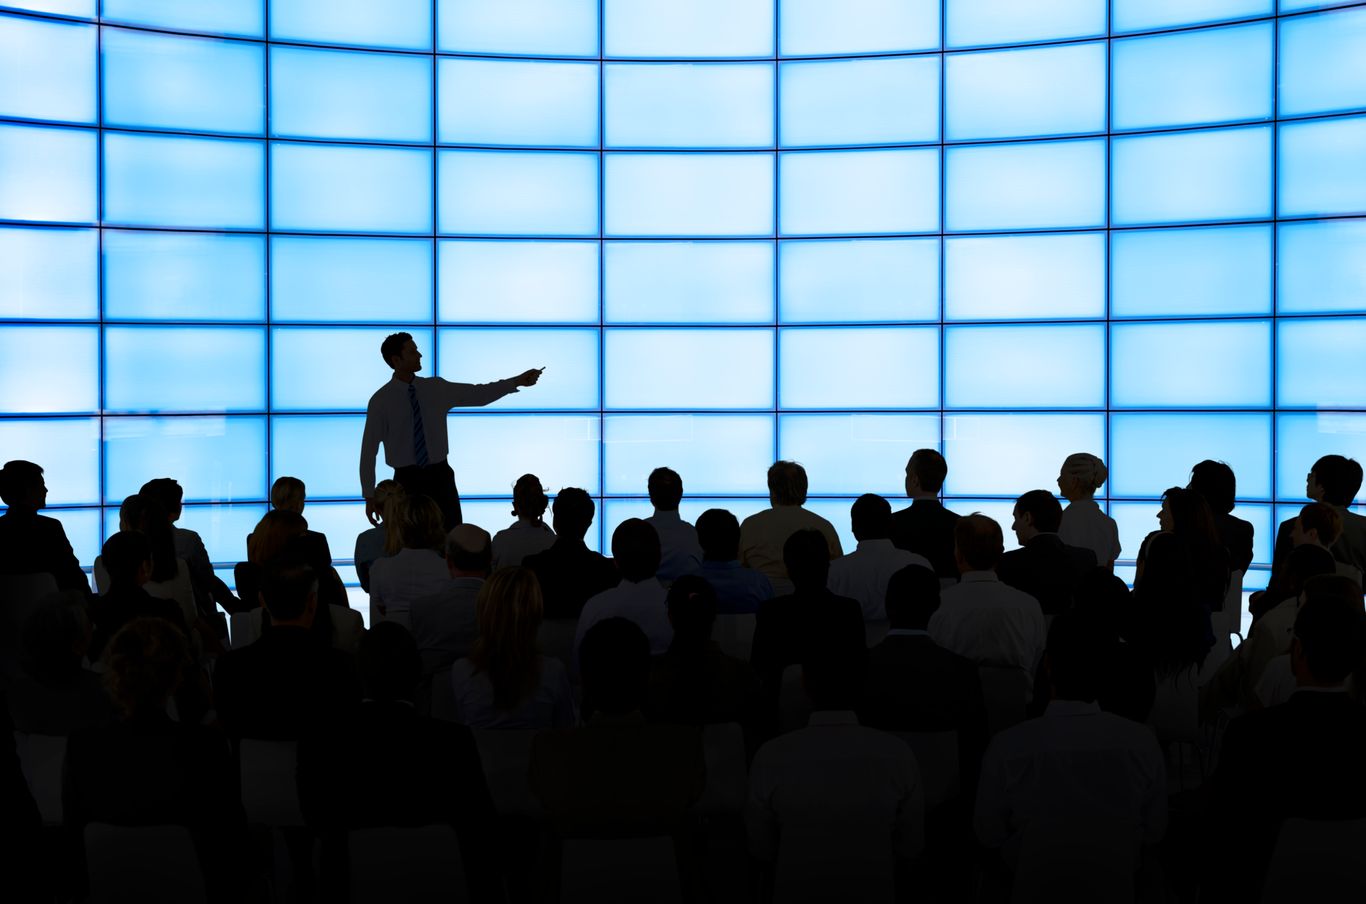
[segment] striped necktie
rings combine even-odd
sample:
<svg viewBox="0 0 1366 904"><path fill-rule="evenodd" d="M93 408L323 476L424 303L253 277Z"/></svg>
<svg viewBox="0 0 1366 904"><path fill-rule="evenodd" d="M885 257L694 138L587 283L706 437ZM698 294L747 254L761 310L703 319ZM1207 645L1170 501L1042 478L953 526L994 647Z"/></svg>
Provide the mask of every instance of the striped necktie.
<svg viewBox="0 0 1366 904"><path fill-rule="evenodd" d="M429 464L428 454L422 417L414 380L408 384L408 397L412 411L414 459L417 466L424 467Z"/></svg>

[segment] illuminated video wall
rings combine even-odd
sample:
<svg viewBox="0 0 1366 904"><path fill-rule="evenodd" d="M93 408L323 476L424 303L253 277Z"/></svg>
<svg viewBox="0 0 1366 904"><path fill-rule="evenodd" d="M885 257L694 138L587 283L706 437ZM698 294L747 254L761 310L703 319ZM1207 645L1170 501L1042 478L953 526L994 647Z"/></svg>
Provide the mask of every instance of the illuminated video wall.
<svg viewBox="0 0 1366 904"><path fill-rule="evenodd" d="M236 562L275 476L299 475L311 493L307 516L343 558L363 526L356 465L365 402L388 375L377 345L398 328L414 333L432 374L479 383L545 365L543 383L486 409L451 414L452 458L469 519L495 530L510 521L506 496L524 471L599 495L602 531L645 508L645 475L663 463L683 473L689 517L718 500L742 516L765 505L764 469L777 456L807 465L815 507L847 533L849 499L865 490L900 496L905 458L918 446L942 447L950 462L949 504L1009 519L1010 498L1052 483L1066 453L1093 450L1111 464L1108 500L1129 556L1154 522L1155 498L1205 456L1228 461L1239 474L1240 514L1257 525L1257 562L1268 562L1276 506L1302 503L1305 470L1326 451L1366 456L1366 4L1251 0L303 0L38 0L0 9L0 451L45 465L54 508L88 565L124 497L152 476L175 475L187 490L186 524L204 534L216 561Z"/></svg>

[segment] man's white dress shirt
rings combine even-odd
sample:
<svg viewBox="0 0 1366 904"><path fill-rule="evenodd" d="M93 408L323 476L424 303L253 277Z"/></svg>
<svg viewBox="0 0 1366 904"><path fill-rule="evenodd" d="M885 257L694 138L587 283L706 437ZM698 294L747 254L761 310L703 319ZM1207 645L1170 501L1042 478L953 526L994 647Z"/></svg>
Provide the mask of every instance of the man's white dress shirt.
<svg viewBox="0 0 1366 904"><path fill-rule="evenodd" d="M661 560L656 577L666 585L682 575L696 572L702 560L702 552L694 525L682 519L677 511L665 511L656 509L653 515L645 520L655 529L660 541Z"/></svg>
<svg viewBox="0 0 1366 904"><path fill-rule="evenodd" d="M982 665L1021 668L1031 677L1043 651L1047 634L1046 623L1040 607L1034 597L999 581L994 571L969 571L962 575L959 583L942 590L941 605L931 617L928 626L930 635L936 644Z"/></svg>
<svg viewBox="0 0 1366 904"><path fill-rule="evenodd" d="M1082 499L1070 502L1063 512L1058 534L1065 545L1089 549L1095 553L1098 564L1105 565L1114 561L1119 557L1121 550L1117 523L1102 511L1095 499Z"/></svg>
<svg viewBox="0 0 1366 904"><path fill-rule="evenodd" d="M409 608L409 627L423 662L424 672L431 673L453 664L456 660L469 654L478 636L476 601L485 580L477 577L450 577L443 589L434 594L413 599Z"/></svg>
<svg viewBox="0 0 1366 904"><path fill-rule="evenodd" d="M887 619L885 604L887 586L892 575L903 568L914 565L933 570L930 561L923 556L895 547L890 539L858 540L856 550L831 563L827 588L837 595L852 598L860 603L865 621L883 621Z"/></svg>
<svg viewBox="0 0 1366 904"><path fill-rule="evenodd" d="M370 581L371 625L381 620L396 621L410 629L409 611L413 601L443 592L452 582L444 557L433 550L404 548L393 556L377 560L372 567Z"/></svg>
<svg viewBox="0 0 1366 904"><path fill-rule="evenodd" d="M641 582L633 582L623 579L617 586L596 594L587 601L579 617L573 649L573 658L576 665L579 648L587 631L599 621L614 617L623 617L638 625L650 641L651 655L657 655L666 652L673 638L673 629L668 619L666 603L667 592L657 579L651 578Z"/></svg>
<svg viewBox="0 0 1366 904"><path fill-rule="evenodd" d="M545 550L554 543L556 536L553 530L542 522L527 522L519 519L507 528L496 533L491 541L492 559L493 570L503 567L520 566L525 558Z"/></svg>

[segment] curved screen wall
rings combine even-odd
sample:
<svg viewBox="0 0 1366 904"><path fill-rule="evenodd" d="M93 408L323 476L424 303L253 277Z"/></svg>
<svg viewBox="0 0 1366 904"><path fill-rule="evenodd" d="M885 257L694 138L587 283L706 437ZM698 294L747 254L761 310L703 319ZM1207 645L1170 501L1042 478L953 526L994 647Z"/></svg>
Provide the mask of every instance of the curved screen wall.
<svg viewBox="0 0 1366 904"><path fill-rule="evenodd" d="M720 498L741 516L764 506L764 468L779 455L807 463L816 508L845 529L849 497L870 490L897 497L909 451L939 445L952 463L947 496L1008 522L1011 497L1052 482L1066 453L1093 449L1111 464L1108 502L1130 556L1154 521L1155 499L1203 456L1230 461L1265 564L1279 504L1300 504L1306 468L1326 451L1366 454L1366 5L1260 0L696 0L685 5L664 0L103 1L48 0L0 10L0 450L47 467L52 503L88 564L121 499L151 476L176 475L187 490L186 524L203 532L217 561L235 561L275 476L295 473L309 484L309 518L344 556L363 520L356 497L361 410L387 373L376 346L388 331L412 331L433 373L479 382L546 365L545 382L490 409L453 414L454 465L470 519L496 530L509 520L506 497L521 472L536 472L551 489L579 484L604 499L603 531L645 508L645 476L661 463L684 474L690 516Z"/></svg>

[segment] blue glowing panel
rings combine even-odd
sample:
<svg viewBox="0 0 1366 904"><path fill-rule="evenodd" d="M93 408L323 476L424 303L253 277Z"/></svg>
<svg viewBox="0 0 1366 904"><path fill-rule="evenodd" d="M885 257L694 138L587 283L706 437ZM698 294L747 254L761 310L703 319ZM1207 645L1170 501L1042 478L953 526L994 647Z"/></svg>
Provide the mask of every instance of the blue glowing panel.
<svg viewBox="0 0 1366 904"><path fill-rule="evenodd" d="M1111 314L1116 317L1151 317L1201 315L1254 315L1271 313L1272 239L1271 227L1261 225L1112 232L1111 283Z"/></svg>
<svg viewBox="0 0 1366 904"><path fill-rule="evenodd" d="M1263 23L1114 41L1113 46L1113 129L1139 129L1267 119L1272 115L1272 60L1273 24Z"/></svg>
<svg viewBox="0 0 1366 904"><path fill-rule="evenodd" d="M911 239L815 240L780 242L779 249L780 320L784 322L851 322L937 320L939 305L939 238Z"/></svg>
<svg viewBox="0 0 1366 904"><path fill-rule="evenodd" d="M272 40L326 43L419 50L430 50L432 46L432 0L386 0L383 4L369 0L272 0L268 5L270 34Z"/></svg>
<svg viewBox="0 0 1366 904"><path fill-rule="evenodd" d="M102 0L100 15L105 22L118 22L166 29L254 37L260 37L264 30L264 12L262 0L218 0L188 3L183 0Z"/></svg>
<svg viewBox="0 0 1366 904"><path fill-rule="evenodd" d="M438 26L437 43L438 51L497 54L596 56L598 52L598 0L500 0L496 4L484 0L436 0Z"/></svg>
<svg viewBox="0 0 1366 904"><path fill-rule="evenodd" d="M103 78L102 83L103 121L106 126L252 134L261 134L264 122L264 58L261 46L245 42L193 38L106 27L102 33Z"/></svg>
<svg viewBox="0 0 1366 904"><path fill-rule="evenodd" d="M767 497L760 498L716 497L696 497L686 476L684 476L685 497L679 505L679 516L693 525L702 513L710 509L723 509L729 511L741 522L746 518L770 507ZM624 521L630 518L649 518L654 510L648 498L610 498L604 500L599 519L610 548L610 540L616 528ZM585 539L590 540L596 537L597 531L596 526Z"/></svg>
<svg viewBox="0 0 1366 904"><path fill-rule="evenodd" d="M231 565L246 558L245 540L268 510L268 505L192 505L186 507L178 526L195 531L202 537L211 562L227 564L225 578L231 578Z"/></svg>
<svg viewBox="0 0 1366 904"><path fill-rule="evenodd" d="M773 290L774 244L770 242L611 242L605 244L604 274L605 278L604 315L607 322L656 323L712 322L721 323L773 322Z"/></svg>
<svg viewBox="0 0 1366 904"><path fill-rule="evenodd" d="M1267 218L1271 215L1272 166L1271 133L1268 126L1119 138L1112 139L1112 220L1115 225Z"/></svg>
<svg viewBox="0 0 1366 904"><path fill-rule="evenodd" d="M616 494L643 494L649 473L656 467L667 466L680 473L688 494L767 494L764 474L773 461L774 425L772 414L736 415L679 414L675 415L615 415L604 418L604 452L606 492Z"/></svg>
<svg viewBox="0 0 1366 904"><path fill-rule="evenodd" d="M604 79L605 144L612 147L770 147L774 144L773 117L774 69L772 63L701 63L695 64L625 63L605 65ZM596 143L596 133L587 143Z"/></svg>
<svg viewBox="0 0 1366 904"><path fill-rule="evenodd" d="M105 420L105 502L118 504L125 496L136 493L146 481L160 477L173 476L184 489L186 502L251 500L264 498L268 489L266 477L266 426L264 417L124 417Z"/></svg>
<svg viewBox="0 0 1366 904"><path fill-rule="evenodd" d="M907 3L900 0L847 0L837 5L824 0L781 0L779 43L783 56L869 53L939 49L940 43L940 12L938 3Z"/></svg>
<svg viewBox="0 0 1366 904"><path fill-rule="evenodd" d="M255 327L184 327L110 326L105 329L104 355L105 409L112 412L226 412L260 410L265 407L265 330Z"/></svg>
<svg viewBox="0 0 1366 904"><path fill-rule="evenodd" d="M282 236L271 237L271 294L272 318L276 321L428 321L432 312L432 245L430 239L402 239Z"/></svg>
<svg viewBox="0 0 1366 904"><path fill-rule="evenodd" d="M774 403L774 337L771 329L610 329L604 333L604 405L614 409L693 409L772 408Z"/></svg>
<svg viewBox="0 0 1366 904"><path fill-rule="evenodd" d="M1277 305L1278 313L1326 313L1366 311L1366 222L1355 220L1289 223L1279 225L1277 280L1278 284Z"/></svg>
<svg viewBox="0 0 1366 904"><path fill-rule="evenodd" d="M1050 235L962 237L945 240L945 317L952 320L994 319L1099 318L1105 317L1105 249L1103 232Z"/></svg>
<svg viewBox="0 0 1366 904"><path fill-rule="evenodd" d="M98 471L100 432L99 421L94 418L45 418L41 419L0 419L0 447L6 460L22 459L36 463L44 469L44 481L48 488L47 501L48 505L87 504L99 502L99 476Z"/></svg>
<svg viewBox="0 0 1366 904"><path fill-rule="evenodd" d="M961 515L974 514L982 514L996 522L1002 530L1004 551L1009 551L1019 548L1018 538L1011 528L1013 521L1014 500L974 498L944 498L944 504L950 510ZM897 501L892 501L894 509L900 506ZM1038 488L1049 489L1046 485Z"/></svg>
<svg viewBox="0 0 1366 904"><path fill-rule="evenodd" d="M940 440L939 414L784 414L779 417L779 458L801 462L807 470L811 494L857 494L875 491L887 497L898 507L897 501L904 493L904 469L911 450L919 448L937 448Z"/></svg>
<svg viewBox="0 0 1366 904"><path fill-rule="evenodd" d="M276 143L271 145L271 224L273 229L363 232L426 233L432 229L431 150Z"/></svg>
<svg viewBox="0 0 1366 904"><path fill-rule="evenodd" d="M1305 10L1311 10L1350 5L1355 1L1353 0L1280 0L1279 9L1282 14Z"/></svg>
<svg viewBox="0 0 1366 904"><path fill-rule="evenodd" d="M939 139L940 64L937 55L880 59L782 63L780 75L780 96L781 144L785 146L810 146L933 142Z"/></svg>
<svg viewBox="0 0 1366 904"><path fill-rule="evenodd" d="M272 480L282 475L298 476L305 481L309 498L355 497L360 491L357 463L357 451L360 447L364 428L364 416L276 416L271 419L271 465L274 471ZM354 545L354 536L350 544L333 550L334 555L348 557ZM383 451L377 460L377 468L383 466Z"/></svg>
<svg viewBox="0 0 1366 904"><path fill-rule="evenodd" d="M303 514L309 529L325 535L334 560L352 558L357 535L371 527L366 517L364 504L360 502L339 503L335 502L314 502L315 493L312 480L307 482L309 501ZM277 474L287 473L280 470Z"/></svg>
<svg viewBox="0 0 1366 904"><path fill-rule="evenodd" d="M95 73L97 32L93 26L53 22L0 15L0 115L13 117L84 123L93 123L96 115L95 92Z"/></svg>
<svg viewBox="0 0 1366 904"><path fill-rule="evenodd" d="M939 329L933 326L908 328L792 328L779 331L779 400L783 408L935 408L939 402Z"/></svg>
<svg viewBox="0 0 1366 904"><path fill-rule="evenodd" d="M432 131L432 62L428 57L415 55L276 47L271 47L270 68L271 132L273 136L324 139L383 140L406 142L430 142Z"/></svg>
<svg viewBox="0 0 1366 904"><path fill-rule="evenodd" d="M0 234L0 318L60 319L95 319L98 315L98 232L86 229L44 229L3 228Z"/></svg>
<svg viewBox="0 0 1366 904"><path fill-rule="evenodd" d="M1134 561L1142 545L1143 540L1151 533L1160 529L1158 518L1161 507L1159 499L1143 502L1110 502L1109 514L1116 522L1122 549L1121 560ZM1128 582L1132 582L1134 577L1132 572L1126 575L1117 571ZM1185 481L1181 481L1179 485L1184 486Z"/></svg>
<svg viewBox="0 0 1366 904"><path fill-rule="evenodd" d="M439 271L438 317L442 322L498 323L503 322L597 322L598 313L599 258L596 242L548 242L461 240L443 240L438 243Z"/></svg>
<svg viewBox="0 0 1366 904"><path fill-rule="evenodd" d="M104 219L106 224L152 226L261 229L264 225L264 156L262 142L146 135L104 132Z"/></svg>
<svg viewBox="0 0 1366 904"><path fill-rule="evenodd" d="M545 146L596 146L598 142L598 65L589 63L443 58L438 61L438 140L444 143Z"/></svg>
<svg viewBox="0 0 1366 904"><path fill-rule="evenodd" d="M946 87L945 110L947 139L954 140L1058 135L1104 131L1106 119L1106 42L953 55L946 56Z"/></svg>
<svg viewBox="0 0 1366 904"><path fill-rule="evenodd" d="M1110 369L1111 405L1115 407L1269 407L1271 403L1271 322L1255 321L1114 324L1111 328Z"/></svg>
<svg viewBox="0 0 1366 904"><path fill-rule="evenodd" d="M1101 139L946 148L947 229L956 230L1103 226L1105 222L1105 141Z"/></svg>
<svg viewBox="0 0 1366 904"><path fill-rule="evenodd" d="M104 234L104 317L115 320L173 320L257 321L265 319L265 241L261 236L107 230Z"/></svg>
<svg viewBox="0 0 1366 904"><path fill-rule="evenodd" d="M939 223L939 149L923 149L785 153L780 156L780 231L785 235L865 234L937 231Z"/></svg>
<svg viewBox="0 0 1366 904"><path fill-rule="evenodd" d="M78 562L84 565L91 565L100 552L100 509L55 509L44 512L46 516L54 518L61 522Z"/></svg>
<svg viewBox="0 0 1366 904"><path fill-rule="evenodd" d="M538 329L519 327L512 329L442 329L438 331L439 375L454 382L481 384L507 379L533 367L545 369L545 376L537 386L524 388L493 403L492 408L499 410L597 408L599 395L598 329L562 328Z"/></svg>
<svg viewBox="0 0 1366 904"><path fill-rule="evenodd" d="M774 0L691 0L687 3L678 3L673 0L603 0L604 26L603 35L605 56L677 58L702 57L753 57L772 56L774 52Z"/></svg>
<svg viewBox="0 0 1366 904"><path fill-rule="evenodd" d="M1275 0L1114 0L1112 7L1112 31L1116 33L1219 22L1275 14Z"/></svg>
<svg viewBox="0 0 1366 904"><path fill-rule="evenodd" d="M1282 499L1299 499L1305 496L1306 474L1320 457L1329 454L1338 454L1360 461L1366 461L1366 416L1359 413L1326 412L1282 413L1277 415L1277 459L1276 496ZM1356 497L1356 503L1366 502L1366 484Z"/></svg>
<svg viewBox="0 0 1366 904"><path fill-rule="evenodd" d="M1108 493L1117 496L1158 497L1170 486L1186 486L1193 466L1206 458L1225 462L1236 472L1238 498L1271 499L1272 416L1268 413L1207 414L1183 413L1131 413L1111 415Z"/></svg>
<svg viewBox="0 0 1366 904"><path fill-rule="evenodd" d="M946 374L946 408L1021 408L1104 407L1105 341L1104 325L990 326L946 327L945 344Z"/></svg>
<svg viewBox="0 0 1366 904"><path fill-rule="evenodd" d="M483 151L440 151L438 156L439 230L444 233L508 235L594 235L598 229L598 158L596 154Z"/></svg>
<svg viewBox="0 0 1366 904"><path fill-rule="evenodd" d="M953 0L947 3L946 42L949 47L975 46L1016 43L1104 35L1107 28L1107 0Z"/></svg>
<svg viewBox="0 0 1366 904"><path fill-rule="evenodd" d="M1321 15L1296 17L1280 23L1279 114L1287 116L1355 109L1366 107L1366 55L1361 51L1366 44L1366 9L1356 9Z"/></svg>
<svg viewBox="0 0 1366 904"><path fill-rule="evenodd" d="M5 5L18 9L57 15L94 19L97 14L97 0L7 0Z"/></svg>
<svg viewBox="0 0 1366 904"><path fill-rule="evenodd" d="M604 216L608 235L704 236L709 235L772 235L773 225L773 154L629 154L606 154Z"/></svg>
<svg viewBox="0 0 1366 904"><path fill-rule="evenodd" d="M96 411L99 407L98 376L98 331L97 327L41 326L0 326L0 413L56 413ZM53 367L53 361L62 361L62 367ZM40 373L43 379L34 379Z"/></svg>
<svg viewBox="0 0 1366 904"><path fill-rule="evenodd" d="M93 222L96 218L96 139L93 131L0 125L0 219L58 222Z"/></svg>
<svg viewBox="0 0 1366 904"><path fill-rule="evenodd" d="M1278 322L1277 371L1279 405L1287 407L1359 408L1366 397L1366 369L1347 363L1359 360L1366 341L1366 318L1333 318L1329 319L1286 319Z"/></svg>
<svg viewBox="0 0 1366 904"><path fill-rule="evenodd" d="M804 507L815 514L827 520L835 529L842 550L846 555L857 547L857 541L852 532L851 517L851 508L856 498L827 498L809 499Z"/></svg>
<svg viewBox="0 0 1366 904"><path fill-rule="evenodd" d="M1069 454L1084 450L1105 458L1105 415L1097 414L981 414L946 416L944 420L944 454L950 465L944 493L956 495L1018 495L1030 489L1055 487L1060 466ZM1002 530L1009 531L1009 523Z"/></svg>
<svg viewBox="0 0 1366 904"><path fill-rule="evenodd" d="M1315 122L1287 123L1280 125L1278 197L1280 216L1312 215L1366 212L1366 169L1361 165L1366 156L1366 117L1352 117Z"/></svg>
<svg viewBox="0 0 1366 904"><path fill-rule="evenodd" d="M596 496L600 491L601 419L599 415L523 415L478 413L459 409L449 417L450 456L448 460L454 470L458 487L464 495L506 494L522 474L535 473L552 496L562 487L576 486Z"/></svg>
<svg viewBox="0 0 1366 904"><path fill-rule="evenodd" d="M365 409L372 394L392 378L392 370L380 355L380 344L393 328L332 327L314 328L283 327L272 330L271 361L271 397L273 410L313 410L358 411ZM409 327L406 331L410 332L423 356L422 376L433 373L432 330Z"/></svg>

